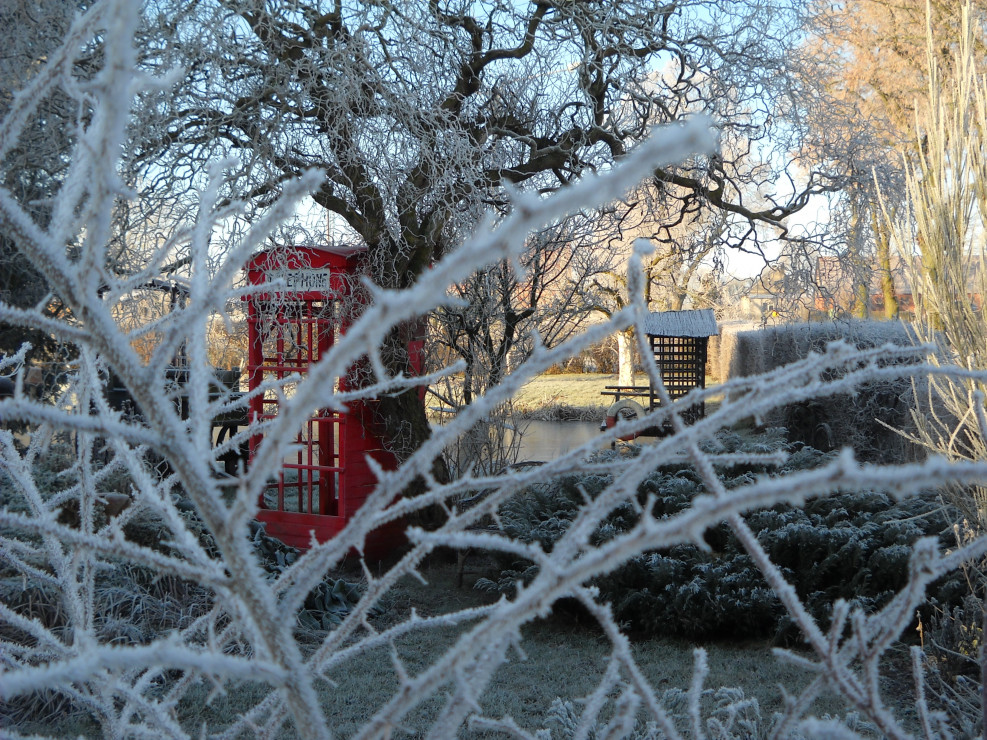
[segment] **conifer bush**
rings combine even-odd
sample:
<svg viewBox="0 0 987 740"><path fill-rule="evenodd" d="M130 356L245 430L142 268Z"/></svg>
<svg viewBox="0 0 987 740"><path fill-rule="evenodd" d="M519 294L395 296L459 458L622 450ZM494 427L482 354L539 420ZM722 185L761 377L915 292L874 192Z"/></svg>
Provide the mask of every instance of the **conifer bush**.
<svg viewBox="0 0 987 740"><path fill-rule="evenodd" d="M921 537L937 536L946 544L952 536L950 514L934 496L918 496L898 502L882 491L856 491L810 500L802 507L782 505L749 513L747 519L759 542L795 588L815 618L827 623L832 603L841 598L872 612L884 605L906 582L911 545ZM784 641L795 635L784 608L727 526L719 525L706 530L701 544L686 544L642 554L596 582L600 601L610 603L618 620L638 634L672 634L690 638L727 637L771 637ZM499 510L500 527L513 538L540 543L548 552L568 528L584 502L606 488L610 481L604 476L569 477L523 489ZM720 433L722 447L750 452L785 451L785 462L777 466L736 466L725 477L729 488L748 483L761 476L782 476L821 466L836 455L784 440L784 430L776 428L745 442L733 433ZM638 489L637 506L649 505L655 518L667 518L687 509L705 490L693 468L684 463L659 467ZM477 588L509 592L533 578L538 569L530 562L502 557L499 576L478 580ZM628 530L637 522L640 509L627 503L614 509L594 534L597 545ZM956 602L964 590L957 578L939 584L934 594L945 603Z"/></svg>

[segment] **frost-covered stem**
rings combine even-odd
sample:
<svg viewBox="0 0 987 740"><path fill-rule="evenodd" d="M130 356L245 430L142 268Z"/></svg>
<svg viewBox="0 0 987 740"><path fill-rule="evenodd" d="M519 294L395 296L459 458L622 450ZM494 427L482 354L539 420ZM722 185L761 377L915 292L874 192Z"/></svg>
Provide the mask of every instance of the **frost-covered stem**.
<svg viewBox="0 0 987 740"><path fill-rule="evenodd" d="M512 717L505 717L499 720L495 720L484 717L472 717L470 720L470 729L485 730L497 733L501 733L519 740L539 740L539 738L519 727Z"/></svg>
<svg viewBox="0 0 987 740"><path fill-rule="evenodd" d="M820 658L825 661L830 680L836 682L850 699L873 719L883 731L892 737L906 737L904 731L882 705L876 687L877 660L883 650L876 645L865 665L865 675L869 680L862 685L826 639L797 594L768 556L739 514L729 514L724 517L744 547ZM708 457L694 441L686 441L686 449L706 488L715 500L725 501L737 492L727 492ZM652 361L646 364L652 385L657 391L662 404L668 407L671 403L661 378L660 371ZM680 416L673 412L670 417L677 436L684 436L685 426ZM862 624L855 633L862 641L864 629ZM898 634L898 630L888 630L886 634ZM865 655L870 651L862 648L861 655ZM900 620L892 620L896 626ZM641 348L646 348L642 339Z"/></svg>
<svg viewBox="0 0 987 740"><path fill-rule="evenodd" d="M791 736L800 719L806 715L813 703L826 688L826 677L817 675L795 700L786 695L785 710L773 728L769 737L773 740L784 740ZM788 658L788 654L776 649L776 655L781 660ZM813 670L815 666L804 666Z"/></svg>
<svg viewBox="0 0 987 740"><path fill-rule="evenodd" d="M925 695L924 666L923 668L924 656L921 648L913 645L910 649L910 655L912 662L912 672L915 689L917 713L922 727L924 736L928 738L934 737L929 717L929 710Z"/></svg>
<svg viewBox="0 0 987 740"><path fill-rule="evenodd" d="M599 604L589 589L581 588L576 591L576 596L601 627L611 643L613 656L620 664L630 681L631 685L642 699L646 710L659 728L669 740L681 740L681 736L671 719L661 705L651 686L632 657L629 639L621 632L614 619L609 605Z"/></svg>
<svg viewBox="0 0 987 740"><path fill-rule="evenodd" d="M693 650L694 664L692 680L688 694L689 716L693 735L696 740L705 740L705 733L702 725L701 706L701 701L704 683L708 673L708 668L706 652L701 647Z"/></svg>
<svg viewBox="0 0 987 740"><path fill-rule="evenodd" d="M603 676L591 694L585 702L579 724L573 736L573 740L586 740L592 731L597 726L599 715L607 699L612 693L618 684L620 676L620 661L616 656L612 655Z"/></svg>
<svg viewBox="0 0 987 740"><path fill-rule="evenodd" d="M806 638L810 645L824 664L828 681L839 687L843 695L875 722L883 733L892 738L908 738L908 734L880 702L880 697L873 694L851 671L845 657L833 650L814 620L805 608L792 586L785 580L741 517L733 515L728 520L732 529ZM858 637L864 637L860 632L855 632Z"/></svg>
<svg viewBox="0 0 987 740"><path fill-rule="evenodd" d="M205 322L199 321L190 327L187 340L189 382L187 386L190 428L189 433L193 443L207 449L212 446L212 416L209 412L209 383L211 378ZM220 176L221 168L229 163L219 163L212 168L207 188L200 194L198 215L190 239L192 269L189 290L189 302L196 306L207 306L210 302L210 294L214 288L210 280L211 267L208 252L211 232L213 225L210 216L216 205L222 180Z"/></svg>
<svg viewBox="0 0 987 740"><path fill-rule="evenodd" d="M824 635L797 595L794 588L788 583L771 561L751 530L739 515L733 514L727 520L744 548L752 558L773 590L804 634L811 647L821 656L829 654L829 647Z"/></svg>
<svg viewBox="0 0 987 740"><path fill-rule="evenodd" d="M17 392L0 407L4 420L21 419L76 433L81 443L74 471L80 480L52 493L42 490L35 470L43 454L40 435L22 455L7 432L0 433L0 455L25 511L0 510L0 554L19 575L61 590L73 639L0 605L0 619L28 637L6 650L0 692L5 697L52 687L79 701L98 717L106 735L184 735L177 708L198 679L212 679L221 691L246 676L265 682L271 690L221 733L228 738L256 731L275 736L288 720L301 737L324 737L330 732L314 686L356 659L418 631L458 625L463 634L449 650L413 677L395 656L399 688L360 732L361 737L388 735L418 705L454 684L429 733L451 737L480 705L483 691L526 625L548 613L560 598L576 597L594 615L611 645L610 662L584 708L578 735L586 736L615 692L615 716L602 733L618 737L631 731L639 706L670 739L681 736L633 658L628 640L588 584L643 553L688 542L703 548L703 531L727 520L812 645L817 658L799 663L819 676L789 707L781 727L795 729L824 682L836 688L891 737L902 734L877 694L879 661L932 578L985 553L983 537L939 558L927 542L917 547L906 588L871 619L837 602L830 631L824 635L742 519L751 510L847 490L877 488L899 498L944 481L956 484L987 481L987 462L934 459L906 466L861 466L847 453L815 470L754 480L727 492L715 466L729 462L780 462L782 455L715 455L702 444L749 414L764 414L787 403L854 391L864 382L922 374L982 383L986 376L974 370L888 362L909 354L897 347L860 350L842 344L759 378L730 381L720 389L735 398L688 427L681 412L710 393L700 391L672 404L646 348L642 353L662 406L647 418L621 425L594 443L668 419L675 433L619 464L585 460L590 444L534 470L507 475L473 475L439 486L430 470L444 446L515 393L526 379L613 331L643 326L643 299L562 346L535 347L528 362L467 408L394 471L378 470L379 488L337 538L312 548L276 578L269 578L257 561L248 529L268 477L281 469L285 450L313 408L339 409L354 399L403 391L417 381L387 376L380 346L394 327L444 304L448 290L495 262L520 263L530 231L619 196L658 166L713 144L706 124L700 121L661 131L604 175L587 177L551 197L510 191L503 201L512 212L494 227L492 219L401 292L367 287L373 302L316 367L252 391L281 395L280 416L235 438L264 434L265 442L228 503L214 477L210 419L233 402L210 402L205 325L211 313L222 309L242 265L305 193L336 197L315 172L281 184L284 191L241 237L218 228L225 217L243 210L216 169L197 191L199 206L194 227L183 226L133 264L110 264L113 208L126 194L116 169L134 87L134 3L104 2L105 32L94 42L94 11L71 33L74 50L98 43L107 61L88 85L71 78L72 49L52 55L58 70L45 69L35 77L34 98L43 98L59 84L86 112L50 229L39 226L13 194L0 187L0 212L6 229L72 312L72 324L0 305L0 318L51 332L81 348L77 406L48 407ZM534 562L539 573L513 600L433 618L412 617L379 632L371 611L403 577L416 576L426 556L437 547L478 547ZM118 648L100 633L93 595L100 571L121 561L189 581L208 591L207 612L165 638ZM382 574L365 567L366 591L349 616L309 654L296 641L295 618L307 595L376 525L439 506L449 518L433 532L411 530L409 552ZM551 551L495 532L475 530L527 487L572 472L612 476L612 485L587 500ZM189 305L127 334L111 309L158 274L177 249L188 266ZM640 484L661 465L691 460L707 490L676 515L655 519L653 501L639 501ZM164 390L164 368L184 342L191 360L190 419L181 419ZM95 495L112 472L127 474L133 507L112 523L96 526ZM121 377L143 414L140 421L123 420L103 399L95 367L105 364ZM140 546L124 537L124 524L145 513L163 520L171 553ZM345 395L327 391L364 354L378 373L377 384ZM691 735L704 736L700 702L706 675L705 657L697 652L688 708ZM23 95L15 99L16 114L0 123L0 154L14 145L34 102ZM635 526L599 544L595 536L615 508L630 505L640 518ZM346 115L373 117L361 86L340 78L340 90L359 90ZM57 522L57 506L78 499L82 526L73 530ZM130 341L162 335L145 366ZM142 456L149 451L168 460L172 472L158 479ZM111 462L101 469L91 459L95 438L106 439ZM195 506L194 527L171 498L177 490ZM643 296L639 248L627 284ZM393 501L416 478L427 484L422 496ZM356 4L344 11L370 18L379 6ZM471 508L454 504L464 493L485 491ZM508 717L497 726L527 737ZM376 213L369 219L386 231L392 222ZM984 426L983 414L966 409L963 416ZM209 239L228 241L220 258ZM834 721L810 726L836 732ZM66 260L66 243L82 255ZM197 540L202 529L211 543L208 549ZM172 666L184 674L175 681L167 673Z"/></svg>
<svg viewBox="0 0 987 740"><path fill-rule="evenodd" d="M632 386L634 378L633 346L632 337L629 331L617 331L618 365L619 372L618 381L618 385L625 386Z"/></svg>

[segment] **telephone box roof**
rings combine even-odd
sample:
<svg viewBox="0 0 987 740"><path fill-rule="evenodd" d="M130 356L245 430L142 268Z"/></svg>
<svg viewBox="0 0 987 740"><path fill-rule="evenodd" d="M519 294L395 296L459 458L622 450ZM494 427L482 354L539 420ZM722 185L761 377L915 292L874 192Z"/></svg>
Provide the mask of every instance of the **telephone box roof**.
<svg viewBox="0 0 987 740"><path fill-rule="evenodd" d="M334 244L332 245L313 245L309 248L315 250L328 252L346 257L356 254L368 251L367 246L363 244Z"/></svg>
<svg viewBox="0 0 987 740"><path fill-rule="evenodd" d="M263 255L278 253L287 255L293 252L315 254L333 255L346 258L366 252L367 246L360 244L337 244L329 245L307 244L279 244L265 246L252 255L251 260L256 260Z"/></svg>
<svg viewBox="0 0 987 740"><path fill-rule="evenodd" d="M693 310L651 312L645 323L645 332L648 336L661 337L707 337L719 334L713 309L697 309Z"/></svg>

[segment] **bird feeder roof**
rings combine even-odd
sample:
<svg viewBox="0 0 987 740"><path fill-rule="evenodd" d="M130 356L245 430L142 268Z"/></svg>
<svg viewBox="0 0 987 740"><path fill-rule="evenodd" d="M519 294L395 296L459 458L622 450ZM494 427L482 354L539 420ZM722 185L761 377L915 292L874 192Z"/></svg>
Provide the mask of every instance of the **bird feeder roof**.
<svg viewBox="0 0 987 740"><path fill-rule="evenodd" d="M657 337L706 337L718 335L719 333L713 309L696 309L694 310L651 312L645 323L645 332L648 336Z"/></svg>

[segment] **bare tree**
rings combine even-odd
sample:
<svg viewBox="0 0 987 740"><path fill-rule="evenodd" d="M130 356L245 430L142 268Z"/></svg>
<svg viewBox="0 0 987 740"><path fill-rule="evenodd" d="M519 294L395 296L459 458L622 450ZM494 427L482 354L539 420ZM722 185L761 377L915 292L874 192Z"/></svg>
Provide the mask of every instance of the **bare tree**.
<svg viewBox="0 0 987 740"><path fill-rule="evenodd" d="M914 149L920 137L915 127L915 115L928 102L929 84L927 57L929 42L943 78L951 77L955 61L953 52L962 27L963 3L917 0L896 1L882 0L863 0L847 5L819 2L810 3L808 49L817 72L823 74L834 97L852 106L861 121L873 125L883 145L898 148L904 143ZM985 9L983 2L973 2L970 9L981 20ZM979 39L974 54L981 55L985 49Z"/></svg>
<svg viewBox="0 0 987 740"><path fill-rule="evenodd" d="M404 288L414 283L428 266L456 247L491 208L509 207L512 188L548 193L588 170L609 167L655 126L694 112L713 114L734 158L698 159L653 174L670 185L683 210L712 206L748 220L776 224L804 205L807 194L835 185L809 173L805 190L780 195L770 207L751 209L744 194L750 186L768 187L773 177L765 168L749 166L747 153L770 142L781 98L792 95L783 58L797 37L798 11L790 3L650 2L594 3L538 2L425 2L402 5L374 2L314 2L238 3L211 0L201 3L152 3L145 15L146 69L179 65L188 71L175 85L142 99L142 129L130 148L134 169L154 192L180 192L201 176L206 159L233 154L239 158L224 185L224 192L260 208L274 198L286 180L314 167L327 175L312 200L366 248L366 273L382 288ZM412 393L383 399L383 415L412 422L415 445L428 437L428 427ZM407 372L395 336L386 373ZM482 287L476 300L486 301L489 286Z"/></svg>
<svg viewBox="0 0 987 740"><path fill-rule="evenodd" d="M651 311L678 311L687 308L710 308L716 283L715 275L720 257L728 242L728 217L726 213L697 207L689 211L681 210L673 186L656 187L653 182L633 190L627 197L604 208L599 212L596 237L609 262L605 269L598 270L585 285L585 299L596 313L609 318L640 298ZM617 333L619 385L633 385L633 348L636 344L633 326ZM630 279L626 269L637 239L651 244L651 253L642 260L642 276ZM640 279L641 296L630 293L631 282Z"/></svg>
<svg viewBox="0 0 987 740"><path fill-rule="evenodd" d="M51 198L64 177L75 136L71 124L79 116L78 104L62 92L54 90L34 111L23 136L4 153L4 185L38 221L43 222L51 216ZM13 104L15 92L25 86L42 67L47 56L59 46L79 4L67 1L39 4L14 0L0 8L0 25L18 30L5 44L0 60L0 115L8 114ZM58 300L50 300L49 288L43 277L16 248L16 243L0 234L0 296L9 304L28 310L45 303L45 310L54 318L66 309ZM54 375L65 359L61 351L44 332L30 331L18 326L0 323L0 355L14 353L25 340L33 345L29 358L32 363L49 363ZM90 61L83 57L78 60L72 72L80 80L85 78Z"/></svg>
<svg viewBox="0 0 987 740"><path fill-rule="evenodd" d="M454 302L439 309L435 316L436 345L449 351L465 364L461 401L468 405L478 396L502 382L511 369L530 355L536 346L554 347L577 333L588 318L592 307L586 300L586 283L606 267L600 260L594 216L585 214L575 214L532 235L516 264L502 262L473 276L453 289Z"/></svg>
<svg viewBox="0 0 987 740"><path fill-rule="evenodd" d="M867 314L872 276L876 271L886 317L895 318L899 314L891 247L892 235L881 209L904 213L906 197L904 162L915 162L926 142L915 126L916 115L928 102L927 41L931 42L942 80L950 79L954 71L953 45L961 30L962 14L961 3L918 0L891 3L886 0L867 0L844 4L814 2L809 5L803 74L813 78L827 99L809 98L804 105L805 144L819 162L828 161L836 174L841 172L846 185L831 202L833 239L822 251L842 258L844 274L853 282L850 310L859 317ZM983 18L984 3L973 3L972 13ZM973 53L983 55L982 42Z"/></svg>

